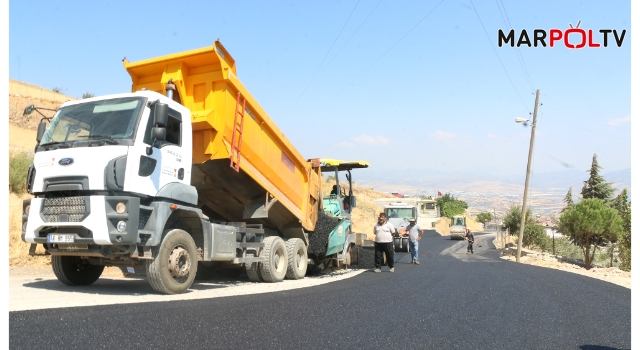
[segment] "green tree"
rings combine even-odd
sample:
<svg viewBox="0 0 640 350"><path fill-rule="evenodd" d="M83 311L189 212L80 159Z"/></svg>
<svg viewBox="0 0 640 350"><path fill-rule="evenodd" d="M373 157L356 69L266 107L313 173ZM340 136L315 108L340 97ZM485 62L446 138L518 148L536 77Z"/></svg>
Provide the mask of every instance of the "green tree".
<svg viewBox="0 0 640 350"><path fill-rule="evenodd" d="M561 214L562 213L571 208L574 204L572 196L572 187L570 187L563 201L564 203L565 201L565 207L561 210Z"/></svg>
<svg viewBox="0 0 640 350"><path fill-rule="evenodd" d="M455 201L453 202L448 202L444 203L443 207L441 207L441 214L442 216L451 217L457 215L461 215L465 213L465 209L467 208L466 203L461 201Z"/></svg>
<svg viewBox="0 0 640 350"><path fill-rule="evenodd" d="M616 210L606 205L603 200L595 198L587 198L575 205L570 209L564 212L560 218L559 229L563 234L569 236L573 243L579 246L582 250L584 255L585 267L587 270L591 268L591 263L595 255L596 247L608 241L616 241L619 234L623 231L622 220Z"/></svg>
<svg viewBox="0 0 640 350"><path fill-rule="evenodd" d="M618 211L618 213L622 220L623 232L621 233L619 243L610 247L611 259L613 259L613 252L616 245L619 250L619 255L621 262L620 269L627 271L631 271L631 205L629 201L627 189L626 188L621 191L621 193L612 201L611 206Z"/></svg>
<svg viewBox="0 0 640 350"><path fill-rule="evenodd" d="M522 209L520 205L515 205L510 207L505 216L503 220L502 230L509 230L510 235L518 235L519 233L522 217ZM527 212L525 218L525 225L530 222L533 223L533 218L531 210L527 208Z"/></svg>
<svg viewBox="0 0 640 350"><path fill-rule="evenodd" d="M476 215L476 221L480 223L484 223L486 218L487 222L488 221L492 220L492 214L488 212L482 212Z"/></svg>
<svg viewBox="0 0 640 350"><path fill-rule="evenodd" d="M447 217L451 217L455 215L459 215L464 214L466 209L468 208L468 204L465 202L454 198L450 193L446 193L446 194L436 199L436 202L440 210L441 216Z"/></svg>
<svg viewBox="0 0 640 350"><path fill-rule="evenodd" d="M583 199L588 199L595 198L603 200L606 204L609 201L614 192L614 188L612 187L611 183L605 181L604 177L603 177L598 173L602 167L598 165L597 159L597 155L594 154L591 168L587 171L591 174L587 181L584 181L584 185L581 192Z"/></svg>

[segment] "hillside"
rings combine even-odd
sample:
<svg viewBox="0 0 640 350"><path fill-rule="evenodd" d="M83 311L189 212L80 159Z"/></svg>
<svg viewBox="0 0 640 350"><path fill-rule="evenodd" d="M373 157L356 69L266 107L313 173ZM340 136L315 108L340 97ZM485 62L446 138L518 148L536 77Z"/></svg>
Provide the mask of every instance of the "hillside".
<svg viewBox="0 0 640 350"><path fill-rule="evenodd" d="M9 153L22 152L32 155L36 142L36 134L37 126L42 117L36 111L28 116L23 116L24 108L30 104L40 107L55 109L66 100L76 100L74 98L36 86L10 79L9 86ZM10 253L9 260L10 266L31 267L44 267L49 265L49 257L40 256L32 257L28 255L29 244L22 242L20 238L21 228L21 222L22 200L32 197L26 193L20 195L13 193L9 193L9 249ZM45 116L51 116L54 112L44 111ZM43 248L39 246L37 252L42 254Z"/></svg>

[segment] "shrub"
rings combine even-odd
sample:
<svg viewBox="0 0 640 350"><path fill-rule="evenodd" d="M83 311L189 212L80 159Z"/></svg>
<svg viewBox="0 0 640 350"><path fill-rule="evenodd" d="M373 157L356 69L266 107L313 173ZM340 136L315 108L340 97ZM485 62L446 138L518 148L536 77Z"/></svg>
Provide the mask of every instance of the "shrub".
<svg viewBox="0 0 640 350"><path fill-rule="evenodd" d="M530 248L534 247L538 247L543 250L544 250L546 244L545 237L547 237L546 232L545 234L544 229L541 225L531 222L525 222L525 228L523 234L523 245Z"/></svg>
<svg viewBox="0 0 640 350"><path fill-rule="evenodd" d="M85 99L95 97L95 94L94 94L87 92L82 94L82 99Z"/></svg>
<svg viewBox="0 0 640 350"><path fill-rule="evenodd" d="M568 258L584 260L584 255L581 249L577 246L572 243L568 237L564 236L555 239L555 251L556 255L563 256Z"/></svg>
<svg viewBox="0 0 640 350"><path fill-rule="evenodd" d="M9 190L14 193L21 194L25 192L26 188L25 186L28 169L33 160L33 158L29 153L25 152L10 152L9 183Z"/></svg>

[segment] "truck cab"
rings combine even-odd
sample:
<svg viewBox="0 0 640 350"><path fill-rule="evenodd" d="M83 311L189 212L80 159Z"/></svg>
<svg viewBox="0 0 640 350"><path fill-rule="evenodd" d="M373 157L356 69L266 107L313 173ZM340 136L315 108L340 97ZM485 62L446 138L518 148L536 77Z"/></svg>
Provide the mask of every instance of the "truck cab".
<svg viewBox="0 0 640 350"><path fill-rule="evenodd" d="M384 211L387 217L387 219L396 229L396 233L398 233L398 230L407 227L409 224L409 219L413 217L414 218L418 218L418 212L416 206L406 204L401 202L391 203L384 207Z"/></svg>
<svg viewBox="0 0 640 350"><path fill-rule="evenodd" d="M401 237L399 233L409 225L409 218L416 218L418 221L418 210L415 205L411 205L401 202L396 202L385 206L384 211L387 217L388 222L392 224L396 230L394 238L394 250L398 252L409 252L409 241L408 237ZM417 220L415 224L418 224Z"/></svg>
<svg viewBox="0 0 640 350"><path fill-rule="evenodd" d="M466 216L460 215L450 217L452 218L449 226L450 228L450 236L452 240L459 239L463 239L466 232Z"/></svg>
<svg viewBox="0 0 640 350"><path fill-rule="evenodd" d="M36 197L25 201L25 213L34 213L25 222L23 240L30 243L54 243L47 251L54 254L57 249L86 248L99 244L88 252L91 256L108 257L113 250L132 250L143 241L137 230L145 227L150 217L143 214L153 201L166 200L185 205L197 203L197 193L191 185L191 127L189 110L160 94L147 91L140 92L106 96L69 102L62 105L52 118L48 128L39 128L38 141L33 163L28 171L27 190ZM73 246L55 247L57 242L77 243ZM150 232L146 239L156 240L160 238Z"/></svg>

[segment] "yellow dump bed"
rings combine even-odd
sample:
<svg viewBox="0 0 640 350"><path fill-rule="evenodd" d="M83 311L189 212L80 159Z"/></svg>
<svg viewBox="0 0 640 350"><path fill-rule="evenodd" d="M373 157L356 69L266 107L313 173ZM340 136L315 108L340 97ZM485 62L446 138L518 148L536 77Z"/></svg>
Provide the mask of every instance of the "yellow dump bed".
<svg viewBox="0 0 640 350"><path fill-rule="evenodd" d="M204 213L215 219L261 223L286 235L287 229L314 231L321 183L319 170L306 161L279 129L237 77L235 61L222 45L216 41L213 46L130 63L125 60L124 65L132 79L132 92L144 89L164 94L167 83L172 82L175 86L174 99L191 110L191 119L193 130L193 167L191 184L198 189L199 201ZM244 124L240 122L244 113Z"/></svg>

